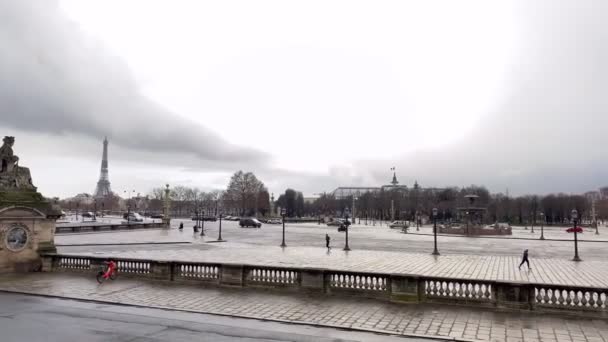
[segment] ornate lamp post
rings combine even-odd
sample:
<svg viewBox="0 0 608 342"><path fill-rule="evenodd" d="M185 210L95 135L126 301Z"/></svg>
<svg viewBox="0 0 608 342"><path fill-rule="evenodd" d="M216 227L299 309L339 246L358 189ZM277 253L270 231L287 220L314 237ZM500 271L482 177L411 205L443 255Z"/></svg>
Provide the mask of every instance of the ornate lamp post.
<svg viewBox="0 0 608 342"><path fill-rule="evenodd" d="M282 223L282 240L281 247L286 247L285 238L285 219L286 211L283 207L283 209L281 209Z"/></svg>
<svg viewBox="0 0 608 342"><path fill-rule="evenodd" d="M201 218L200 216L201 224L201 232L200 236L205 236L204 229L204 225L205 219L204 221L205 213L205 209L203 208L202 207L200 211L201 213Z"/></svg>
<svg viewBox="0 0 608 342"><path fill-rule="evenodd" d="M224 211L220 210L219 215L219 232L217 241L225 241L222 238L221 231L222 233L222 220L223 212Z"/></svg>
<svg viewBox="0 0 608 342"><path fill-rule="evenodd" d="M96 221L97 209L97 199L95 199L94 202L94 206L93 221Z"/></svg>
<svg viewBox="0 0 608 342"><path fill-rule="evenodd" d="M535 216L533 213L532 217L531 228L531 233L534 233L534 222L535 218L533 217Z"/></svg>
<svg viewBox="0 0 608 342"><path fill-rule="evenodd" d="M578 251L577 231L577 225L578 213L576 209L573 209L571 213L572 218L573 222L574 234L574 239L575 253L574 257L571 261L582 261L579 256Z"/></svg>
<svg viewBox="0 0 608 342"><path fill-rule="evenodd" d="M544 233L544 226L545 216L544 212L541 212L539 213L541 222L540 221L541 227L541 233L540 240L545 240Z"/></svg>
<svg viewBox="0 0 608 342"><path fill-rule="evenodd" d="M345 223L344 223L346 228L345 233L345 246L343 250L346 251L350 251L348 236L349 229L350 223L348 220L349 216L349 210L347 207L344 212L345 219Z"/></svg>
<svg viewBox="0 0 608 342"><path fill-rule="evenodd" d="M130 204L127 204L127 223L129 226L130 222L130 211L131 207Z"/></svg>
<svg viewBox="0 0 608 342"><path fill-rule="evenodd" d="M432 211L433 219L433 223L434 243L434 250L432 254L433 255L440 255L437 248L437 218L438 210L437 208L433 208Z"/></svg>

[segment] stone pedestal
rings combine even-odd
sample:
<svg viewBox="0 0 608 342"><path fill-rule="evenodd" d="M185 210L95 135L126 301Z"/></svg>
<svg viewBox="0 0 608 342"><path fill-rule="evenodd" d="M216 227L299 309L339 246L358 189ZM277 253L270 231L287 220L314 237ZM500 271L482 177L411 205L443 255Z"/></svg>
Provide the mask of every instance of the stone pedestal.
<svg viewBox="0 0 608 342"><path fill-rule="evenodd" d="M43 268L41 254L57 252L54 243L55 221L61 214L59 210L55 208L38 192L32 182L30 171L27 167L18 166L19 158L13 153L14 137L6 136L3 140L3 144L0 148L0 273L9 272L24 272L41 270Z"/></svg>
<svg viewBox="0 0 608 342"><path fill-rule="evenodd" d="M2 206L0 202L0 273L13 272L27 272L40 270L42 266L40 255L46 253L52 253L56 252L54 241L55 227L55 222L56 218L54 213L50 214L38 208L16 204Z"/></svg>

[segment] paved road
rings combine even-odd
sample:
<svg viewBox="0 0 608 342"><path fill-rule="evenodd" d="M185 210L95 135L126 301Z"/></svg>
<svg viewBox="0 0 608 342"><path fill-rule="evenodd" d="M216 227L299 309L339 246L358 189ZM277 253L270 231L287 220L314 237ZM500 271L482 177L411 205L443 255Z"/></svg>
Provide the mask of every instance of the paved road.
<svg viewBox="0 0 608 342"><path fill-rule="evenodd" d="M368 341L372 342L421 341L421 339L397 337L377 334L307 326L238 318L146 308L138 308L23 295L19 294L0 293L0 340L4 342L20 342L85 341L89 342L106 341L136 341L140 342L181 341L211 341L215 342L238 341L254 342L259 341L317 341L321 342L340 341Z"/></svg>
<svg viewBox="0 0 608 342"><path fill-rule="evenodd" d="M534 258L547 258L572 259L574 249L572 241L472 238L462 237L440 236L438 239L439 249L443 255L459 254L512 256L519 257L524 249L529 249ZM404 234L397 230L392 230L385 227L356 226L349 232L350 246L353 250L394 251L416 253L428 253L432 251L433 237L429 235ZM184 231L180 233L177 229L165 230L152 230L132 232L120 232L85 234L56 237L56 242L61 245L86 243L90 244L160 242L196 242L196 244L186 248L202 249L206 248L198 235L194 235L192 229L193 222L189 220L173 220L173 227L176 228L182 221L185 225ZM222 225L222 237L235 245L248 245L254 247L278 246L281 242L281 225L264 225L262 229L239 228L235 221L224 221ZM287 246L313 247L323 247L325 243L324 237L327 232L331 237L333 246L341 248L344 244L344 233L337 232L335 227L320 226L315 224L288 224L286 230ZM593 240L593 242L580 242L579 247L580 254L584 261L597 260L606 260L608 256L608 242L598 241L608 237L608 228L602 226L599 237L589 232L582 234L579 238ZM61 250L67 252L125 250L125 247L117 246L87 247L62 247ZM564 232L562 229L548 228L545 233L548 238L563 239L571 239L572 235ZM207 241L217 238L218 232L218 222L205 222ZM148 246L130 246L128 250L145 250L166 249L171 247L147 245ZM517 229L514 237L539 236L538 230L533 234L524 230ZM431 227L423 227L421 233L431 233ZM187 247L175 246L180 249Z"/></svg>
<svg viewBox="0 0 608 342"><path fill-rule="evenodd" d="M450 337L471 340L551 342L579 341L608 342L608 320L577 316L559 316L529 312L495 312L490 309L424 304L405 305L354 297L308 296L303 294L211 287L175 283L149 282L121 277L115 281L98 285L91 275L64 273L34 273L20 276L0 275L0 290L15 291L80 299L216 314L353 329L371 330L396 334ZM0 341L48 341L40 336L51 337L50 342L61 336L68 336L61 341L105 341L100 337L115 329L115 335L104 340L113 341L206 340L198 334L210 334L210 341L230 341L249 336L256 338L246 341L285 341L332 341L341 339L352 341L394 341L386 337L371 335L358 335L330 329L302 329L289 325L267 325L256 321L224 320L210 316L183 316L171 311L134 312L104 305L92 305L82 308L66 310L55 302L50 307L38 298L9 302L0 293ZM10 337L18 334L21 339L7 340L4 331L10 331ZM87 334L93 338L76 338L80 334Z"/></svg>

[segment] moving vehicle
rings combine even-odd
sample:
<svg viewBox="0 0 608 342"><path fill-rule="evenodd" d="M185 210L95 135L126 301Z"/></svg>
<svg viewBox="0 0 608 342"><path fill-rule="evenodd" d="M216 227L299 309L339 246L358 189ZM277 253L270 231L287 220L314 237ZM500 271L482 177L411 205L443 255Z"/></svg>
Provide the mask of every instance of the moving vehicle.
<svg viewBox="0 0 608 342"><path fill-rule="evenodd" d="M566 231L569 233L574 233L576 228L576 231L578 233L583 233L583 231L582 227L578 226L575 228L573 227L568 228Z"/></svg>
<svg viewBox="0 0 608 342"><path fill-rule="evenodd" d="M82 217L90 218L94 217L94 213L92 212L83 212L82 215Z"/></svg>
<svg viewBox="0 0 608 342"><path fill-rule="evenodd" d="M164 214L153 214L149 216L153 219L162 219L164 218Z"/></svg>
<svg viewBox="0 0 608 342"><path fill-rule="evenodd" d="M409 228L409 221L394 221L388 225L391 228L396 228L405 229Z"/></svg>
<svg viewBox="0 0 608 342"><path fill-rule="evenodd" d="M240 218L239 224L241 228L246 227L248 227L261 228L262 224L260 221L255 218L242 218L241 220Z"/></svg>
<svg viewBox="0 0 608 342"><path fill-rule="evenodd" d="M143 222L144 220L144 218L140 215L137 213L133 213L126 214L123 216L125 220L129 221L130 222Z"/></svg>
<svg viewBox="0 0 608 342"><path fill-rule="evenodd" d="M334 219L334 220L327 223L327 226L339 226L337 227L344 225L344 220L342 219Z"/></svg>

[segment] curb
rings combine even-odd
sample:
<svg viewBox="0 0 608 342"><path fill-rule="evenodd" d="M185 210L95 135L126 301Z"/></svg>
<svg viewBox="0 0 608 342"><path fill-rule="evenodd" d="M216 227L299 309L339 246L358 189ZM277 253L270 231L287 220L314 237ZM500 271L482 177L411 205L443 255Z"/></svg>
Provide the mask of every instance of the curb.
<svg viewBox="0 0 608 342"><path fill-rule="evenodd" d="M118 302L113 302L108 300L90 299L86 299L74 297L35 293L23 291L0 289L0 293L11 293L49 298L66 299L92 303L108 304L120 306L140 308L150 308L171 311L204 314L227 317L232 317L258 320L268 322L275 322L298 325L317 327L323 327L349 331L367 332L399 337L408 337L432 340L466 342L475 342L476 340L463 339L441 336L398 333L394 332L377 329L368 329L353 327L347 327L330 324L322 324L299 321L293 321L278 319L271 319L245 315L220 313L182 309L167 307L150 305L146 305Z"/></svg>
<svg viewBox="0 0 608 342"><path fill-rule="evenodd" d="M485 236L471 236L452 234L437 234L437 236L446 237L463 237L483 239L491 239L514 240L550 241L567 242L572 242L572 239L557 239L545 238L544 240L540 240L539 238L512 237ZM608 240L586 240L578 239L579 242L605 243L608 243ZM429 236L433 236L433 234L421 233L411 233L409 232L404 234L414 235Z"/></svg>
<svg viewBox="0 0 608 342"><path fill-rule="evenodd" d="M89 246L104 246L137 245L157 245L180 244L191 244L194 242L188 242L180 241L178 242L150 242L128 243L95 243L73 244L55 244L55 246L60 247L68 247Z"/></svg>
<svg viewBox="0 0 608 342"><path fill-rule="evenodd" d="M136 228L134 229L128 229L106 230L99 230L95 231L93 230L89 231L75 232L61 232L57 233L56 231L56 236L63 236L78 235L99 234L117 232L127 232L146 231L155 230L166 229L168 228ZM168 229L173 229L174 228L170 228Z"/></svg>

